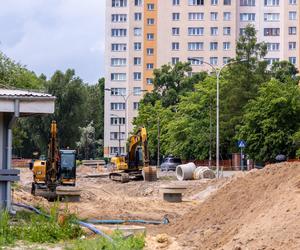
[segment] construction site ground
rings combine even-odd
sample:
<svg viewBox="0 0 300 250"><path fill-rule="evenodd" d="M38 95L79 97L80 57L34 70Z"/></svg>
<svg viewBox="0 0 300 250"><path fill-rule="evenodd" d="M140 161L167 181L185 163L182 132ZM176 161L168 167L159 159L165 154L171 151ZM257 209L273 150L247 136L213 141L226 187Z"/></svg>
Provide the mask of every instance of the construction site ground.
<svg viewBox="0 0 300 250"><path fill-rule="evenodd" d="M95 169L87 167L79 167L77 174L77 186L83 191L80 202L61 204L61 206L68 206L70 211L76 213L80 219L130 219L161 220L166 214L170 221L170 225L146 225L147 239L147 245L145 249L278 249L300 249L300 163L282 163L267 166L261 170L254 170L247 172L226 173L227 177L218 180L176 181L175 172L159 173L159 182L146 182L140 181L125 183L116 183L103 176L96 176L104 173L102 169ZM32 175L29 169L21 169L21 180L14 192L14 202L20 202L32 205L50 206L44 198L34 197L30 194ZM183 203L170 203L163 201L162 196L159 191L160 186L166 184L183 185L187 188L183 196Z"/></svg>

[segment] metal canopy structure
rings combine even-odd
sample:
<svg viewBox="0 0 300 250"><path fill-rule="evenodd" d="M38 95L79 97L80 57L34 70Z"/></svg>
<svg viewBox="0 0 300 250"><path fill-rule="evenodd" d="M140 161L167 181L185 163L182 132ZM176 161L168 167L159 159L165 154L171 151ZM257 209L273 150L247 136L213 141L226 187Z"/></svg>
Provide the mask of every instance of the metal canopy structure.
<svg viewBox="0 0 300 250"><path fill-rule="evenodd" d="M11 169L12 147L12 129L16 121L19 117L40 114L49 114L54 113L55 97L49 94L33 92L24 90L20 90L0 89L0 209L6 209L11 212L11 182L19 180L19 171L15 169Z"/></svg>

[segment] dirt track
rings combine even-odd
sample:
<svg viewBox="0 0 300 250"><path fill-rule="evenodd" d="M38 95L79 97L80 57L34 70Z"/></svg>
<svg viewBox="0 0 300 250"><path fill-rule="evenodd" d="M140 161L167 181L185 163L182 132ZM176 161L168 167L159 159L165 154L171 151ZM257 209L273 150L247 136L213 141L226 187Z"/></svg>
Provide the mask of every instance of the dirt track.
<svg viewBox="0 0 300 250"><path fill-rule="evenodd" d="M282 164L269 166L262 170L254 170L248 173L239 173L234 177L216 181L189 181L184 183L188 188L184 196L184 203L173 204L162 201L158 190L160 185L168 183L179 183L169 175L162 175L160 181L154 183L138 182L132 182L124 184L112 182L108 179L98 178L83 178L90 170L82 167L78 172L78 185L83 191L81 202L69 204L70 210L77 213L80 218L115 219L121 218L125 219L132 218L159 220L167 213L171 222L170 226L147 226L148 238L148 249L267 249L300 249L300 163ZM29 191L29 185L31 181L31 173L27 170L22 170L21 187L22 191L16 192L15 196L18 201L33 203L48 202L34 198L24 190Z"/></svg>

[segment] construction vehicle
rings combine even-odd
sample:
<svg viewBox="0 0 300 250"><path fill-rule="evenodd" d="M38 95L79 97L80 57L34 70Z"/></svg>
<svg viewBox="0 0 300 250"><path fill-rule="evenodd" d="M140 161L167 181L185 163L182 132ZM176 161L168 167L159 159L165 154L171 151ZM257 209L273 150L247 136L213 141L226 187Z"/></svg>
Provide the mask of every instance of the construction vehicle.
<svg viewBox="0 0 300 250"><path fill-rule="evenodd" d="M114 171L109 174L109 178L113 180L122 182L123 183L127 182L131 180L139 180L143 179L145 180L154 181L157 179L156 168L149 166L149 155L146 129L144 127L139 129L134 135L130 136L127 153L127 156L121 156L117 155L111 159L111 163L115 171Z"/></svg>
<svg viewBox="0 0 300 250"><path fill-rule="evenodd" d="M55 121L52 121L50 134L50 141L48 145L48 156L46 160L36 160L32 163L30 167L33 172L33 180L31 192L33 195L42 196L49 200L53 200L58 198L62 199L73 200L78 200L80 196L80 190L75 187L76 183L76 151L67 149L63 150L64 149L59 150L58 146L57 137L57 125Z"/></svg>

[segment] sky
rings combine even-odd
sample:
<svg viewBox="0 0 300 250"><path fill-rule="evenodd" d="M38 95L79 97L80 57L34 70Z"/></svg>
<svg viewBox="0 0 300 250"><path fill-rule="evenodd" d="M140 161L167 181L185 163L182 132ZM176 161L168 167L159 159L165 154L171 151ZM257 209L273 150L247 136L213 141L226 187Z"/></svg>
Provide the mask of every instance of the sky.
<svg viewBox="0 0 300 250"><path fill-rule="evenodd" d="M49 77L57 70L64 71L69 68L75 69L76 75L91 84L96 83L99 78L104 76L104 54L105 8L105 0L0 0L0 51L4 52L7 56L22 64L39 75L43 73Z"/></svg>

